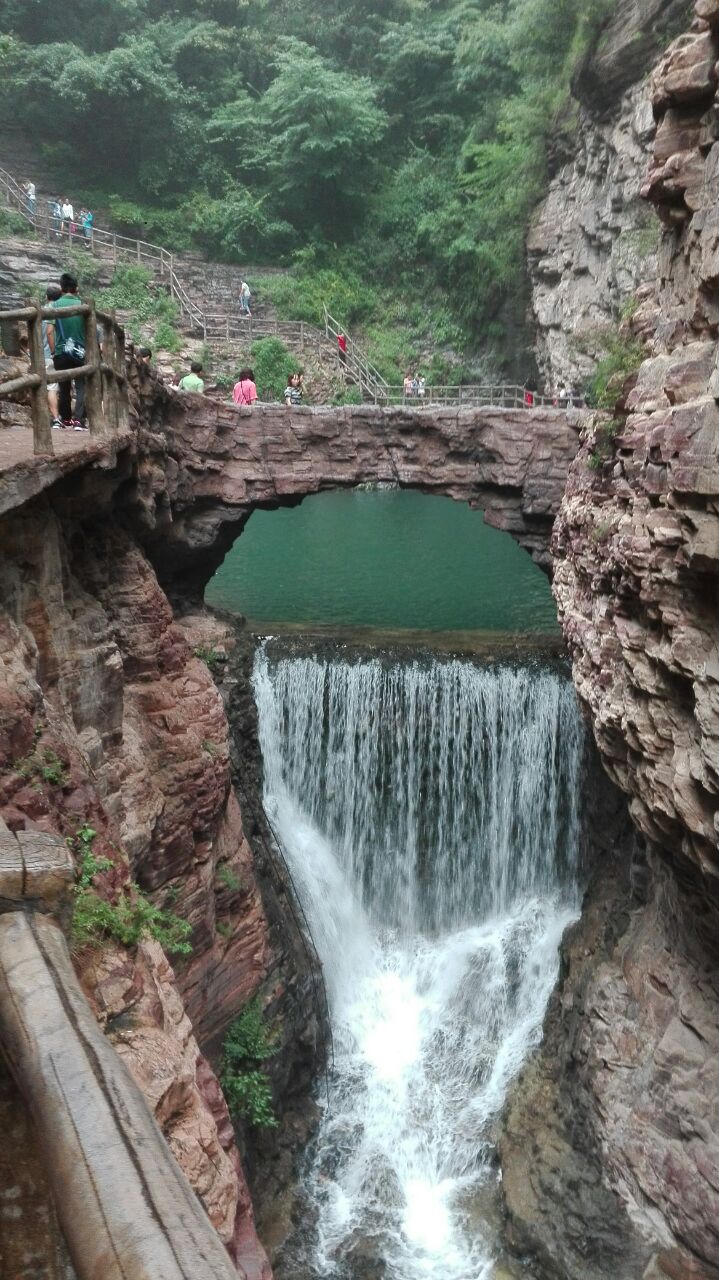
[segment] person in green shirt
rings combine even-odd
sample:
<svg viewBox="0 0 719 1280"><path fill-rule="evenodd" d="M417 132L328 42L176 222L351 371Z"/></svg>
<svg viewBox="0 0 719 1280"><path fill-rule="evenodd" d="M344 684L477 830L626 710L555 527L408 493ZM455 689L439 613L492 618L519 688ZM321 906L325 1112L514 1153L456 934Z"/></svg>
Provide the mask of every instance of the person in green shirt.
<svg viewBox="0 0 719 1280"><path fill-rule="evenodd" d="M178 384L179 390L194 392L200 394L204 392L203 369L202 363L197 361L192 361L190 368L190 373L181 378Z"/></svg>
<svg viewBox="0 0 719 1280"><path fill-rule="evenodd" d="M48 326L48 335L52 327L52 336L48 339L53 355L53 361L56 371L81 367L85 362L85 333L84 316L59 317ZM58 391L59 414L64 426L80 429L84 426L85 410L84 406L85 392L84 379L74 380L76 398L74 418L72 414L71 381L60 382ZM80 303L77 280L68 273L63 273L60 279L61 296L52 305L56 308L75 306Z"/></svg>

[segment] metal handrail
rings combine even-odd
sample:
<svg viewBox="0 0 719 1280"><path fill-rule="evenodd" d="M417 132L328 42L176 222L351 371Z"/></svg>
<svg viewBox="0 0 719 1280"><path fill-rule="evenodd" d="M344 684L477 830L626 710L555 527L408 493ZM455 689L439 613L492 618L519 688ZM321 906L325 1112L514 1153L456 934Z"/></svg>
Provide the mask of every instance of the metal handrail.
<svg viewBox="0 0 719 1280"><path fill-rule="evenodd" d="M531 405L526 401L527 389L519 384L497 383L463 384L449 385L425 384L424 395L417 392L406 393L402 385L388 385L381 402L385 404L420 407L424 404L451 407L493 407L508 408L555 407L556 397L543 393L531 392L532 400Z"/></svg>
<svg viewBox="0 0 719 1280"><path fill-rule="evenodd" d="M359 376L361 387L365 388L376 401L385 397L388 389L388 383L355 342L347 335L346 331L330 313L325 305L324 310L326 336L335 340L342 334L346 338L345 364L352 367L353 371Z"/></svg>

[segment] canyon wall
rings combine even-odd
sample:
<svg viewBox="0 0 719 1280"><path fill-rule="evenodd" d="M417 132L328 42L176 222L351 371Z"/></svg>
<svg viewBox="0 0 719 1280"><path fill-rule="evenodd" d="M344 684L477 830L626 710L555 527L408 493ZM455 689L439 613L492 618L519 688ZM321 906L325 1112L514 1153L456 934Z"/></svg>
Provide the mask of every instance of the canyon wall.
<svg viewBox="0 0 719 1280"><path fill-rule="evenodd" d="M281 1018L283 1046L303 1034L312 1042L303 1052L316 1054L313 1004L305 988L312 981L286 940L270 927L230 776L230 742L222 700L205 662L192 651L198 645L219 645L227 638L222 628L208 635L206 621L177 623L150 564L129 528L122 528L112 505L125 477L121 469L86 479L81 499L74 479L3 518L0 588L0 809L11 830L59 832L79 849L78 834L87 824L96 832L92 853L114 864L98 877L110 899L132 879L162 908L191 922L192 955L169 957L150 938L131 948L110 940L100 948L76 946L75 964L96 1017L146 1095L175 1155L243 1276L266 1280L271 1272L254 1227L252 1206L226 1105L205 1053L216 1054L221 1033L252 995L260 990L272 1016ZM43 1256L48 1275L62 1274L50 1206L45 1204L29 1152L27 1176L9 1167L3 1192L14 1196L14 1217L3 1225L6 1255L21 1256L32 1215L50 1224ZM272 906L271 869L266 869L265 900ZM299 1055L290 1048L286 1061L289 1070Z"/></svg>
<svg viewBox="0 0 719 1280"><path fill-rule="evenodd" d="M666 44L673 26L685 23L689 5L678 0L619 0L613 15L601 27L573 78L576 118L570 149L564 140L563 157L529 229L527 247L537 358L545 385L585 388L605 350L606 336L615 333L625 308L640 285L651 287L656 277L659 236L656 220L641 200L640 192L655 132L648 75L657 51Z"/></svg>
<svg viewBox="0 0 719 1280"><path fill-rule="evenodd" d="M648 85L657 132L642 190L663 223L656 285L634 318L648 357L625 389L614 422L597 420L572 467L554 535L554 589L578 689L608 774L628 797L637 838L631 856L615 844L592 886L582 921L564 942L562 979L548 1016L544 1049L519 1081L508 1114L503 1159L510 1232L516 1247L534 1255L542 1275L601 1280L607 1273L618 1276L705 1280L719 1276L719 979L719 379L716 372L719 329L719 273L717 266L719 171L719 2L698 0L692 28L671 45Z"/></svg>

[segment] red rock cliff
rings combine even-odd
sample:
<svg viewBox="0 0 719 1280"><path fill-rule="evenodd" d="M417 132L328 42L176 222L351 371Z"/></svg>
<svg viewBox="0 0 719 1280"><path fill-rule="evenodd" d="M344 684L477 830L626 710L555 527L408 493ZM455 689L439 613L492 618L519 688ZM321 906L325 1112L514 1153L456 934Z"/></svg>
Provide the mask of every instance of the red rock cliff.
<svg viewBox="0 0 719 1280"><path fill-rule="evenodd" d="M716 371L719 324L718 216L719 176L719 1L698 0L693 28L673 43L653 76L651 92L658 132L643 195L656 206L665 228L659 251L660 279L634 319L647 344L647 356L613 427L599 423L572 466L554 535L554 589L572 658L575 684L587 709L606 770L630 799L630 812L641 838L610 861L595 884L582 922L566 942L561 988L549 1014L545 1050L521 1080L509 1111L503 1149L507 1200L515 1243L535 1253L547 1275L599 1280L605 1276L708 1280L719 1275L719 985L717 981L719 906L719 384Z"/></svg>
<svg viewBox="0 0 719 1280"><path fill-rule="evenodd" d="M252 1208L226 1106L199 1044L211 1040L267 976L273 963L265 917L238 806L229 781L228 728L220 697L205 664L195 656L139 546L96 506L90 524L75 521L56 493L53 504L42 499L3 521L3 560L0 569L0 807L12 829L58 831L71 838L86 821L98 831L94 850L115 860L114 883L131 876L192 925L193 955L174 971L157 943L146 941L133 950L112 944L77 955L82 980L100 1021L147 1096L177 1158L239 1268L251 1280L269 1280L270 1270L254 1229ZM17 1205L20 1231L28 1231L22 1194ZM35 1192L28 1190L30 1215Z"/></svg>

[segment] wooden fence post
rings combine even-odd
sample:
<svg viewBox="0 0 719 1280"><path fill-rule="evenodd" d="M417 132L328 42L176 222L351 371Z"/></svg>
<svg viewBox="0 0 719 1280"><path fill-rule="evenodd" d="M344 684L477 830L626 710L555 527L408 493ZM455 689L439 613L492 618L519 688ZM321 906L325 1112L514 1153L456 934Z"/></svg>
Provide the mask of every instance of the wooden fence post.
<svg viewBox="0 0 719 1280"><path fill-rule="evenodd" d="M125 352L125 331L114 321L113 325L114 341L114 369L119 376L114 380L115 406L115 416L118 430L124 430L129 424L129 398Z"/></svg>
<svg viewBox="0 0 719 1280"><path fill-rule="evenodd" d="M111 372L102 372L102 395L104 416L111 432L117 432L118 418L115 380L112 371L115 366L114 343L115 345L114 328L111 316L103 316L102 327L103 331L102 352L103 362Z"/></svg>
<svg viewBox="0 0 719 1280"><path fill-rule="evenodd" d="M39 384L31 389L34 454L50 454L54 453L50 413L47 395L47 386L42 325L41 307L35 305L35 316L27 321L29 341L29 349L31 364L31 371L40 378Z"/></svg>
<svg viewBox="0 0 719 1280"><path fill-rule="evenodd" d="M85 404L91 435L102 435L105 431L106 424L103 412L103 392L100 349L97 334L97 321L94 300L87 299L91 311L84 317L85 337L85 363L95 365L94 371L85 378Z"/></svg>

